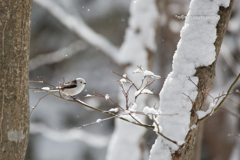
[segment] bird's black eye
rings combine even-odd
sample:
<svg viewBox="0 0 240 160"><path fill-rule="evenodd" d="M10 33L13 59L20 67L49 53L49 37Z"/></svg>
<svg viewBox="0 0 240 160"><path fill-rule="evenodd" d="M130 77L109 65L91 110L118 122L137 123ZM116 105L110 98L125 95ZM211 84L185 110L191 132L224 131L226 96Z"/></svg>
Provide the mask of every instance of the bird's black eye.
<svg viewBox="0 0 240 160"><path fill-rule="evenodd" d="M81 81L80 83L82 83Z"/></svg>

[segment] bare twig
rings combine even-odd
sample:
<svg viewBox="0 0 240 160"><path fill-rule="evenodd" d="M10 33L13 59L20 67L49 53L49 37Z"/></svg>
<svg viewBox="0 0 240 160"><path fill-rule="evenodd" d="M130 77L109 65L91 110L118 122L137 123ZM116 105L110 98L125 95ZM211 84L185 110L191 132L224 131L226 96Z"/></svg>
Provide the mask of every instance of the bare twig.
<svg viewBox="0 0 240 160"><path fill-rule="evenodd" d="M78 53L81 51L85 50L87 47L86 42L85 42L82 40L78 40L72 43L68 46L63 48L61 48L53 52L45 54L41 54L31 59L30 58L29 65L29 70L32 71L38 68L39 67L44 65L56 63L62 61L67 58L71 58L73 55Z"/></svg>
<svg viewBox="0 0 240 160"><path fill-rule="evenodd" d="M217 111L221 106L227 98L233 87L237 82L239 80L240 76L240 73L231 85L228 90L226 95L225 96L217 106L217 107L214 108L213 112L211 112L201 119L200 118L197 122L197 124L205 120Z"/></svg>
<svg viewBox="0 0 240 160"><path fill-rule="evenodd" d="M84 127L89 126L94 124L99 123L103 121L104 121L115 118L114 116L110 117L107 118L103 119L102 119L98 121L98 120L94 122L86 124L76 129L79 129L77 130L84 128Z"/></svg>
<svg viewBox="0 0 240 160"><path fill-rule="evenodd" d="M184 94L191 102L193 106L194 103L190 97L184 93L182 91L183 96Z"/></svg>
<svg viewBox="0 0 240 160"><path fill-rule="evenodd" d="M33 111L37 106L41 100L51 94L49 92L48 94L40 98L37 103L32 109L30 113L30 115L31 115Z"/></svg>
<svg viewBox="0 0 240 160"><path fill-rule="evenodd" d="M226 95L221 101L216 108L215 108L213 113L215 113L220 107L226 99L231 91L234 85L236 84L240 77L240 74L239 74L228 90Z"/></svg>
<svg viewBox="0 0 240 160"><path fill-rule="evenodd" d="M132 86L136 87L134 88L138 90L138 89L134 83L134 82L130 80L127 76L125 77L124 77L121 75L113 71L110 71L113 73L127 80L132 84L134 85Z"/></svg>

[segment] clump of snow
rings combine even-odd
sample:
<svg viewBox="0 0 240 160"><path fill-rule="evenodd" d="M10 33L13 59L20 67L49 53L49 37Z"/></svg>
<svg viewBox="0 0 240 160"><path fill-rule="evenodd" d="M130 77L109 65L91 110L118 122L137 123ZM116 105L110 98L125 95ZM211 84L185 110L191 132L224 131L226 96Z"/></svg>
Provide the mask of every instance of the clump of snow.
<svg viewBox="0 0 240 160"><path fill-rule="evenodd" d="M118 112L119 110L119 108L112 108L108 111L111 112Z"/></svg>
<svg viewBox="0 0 240 160"><path fill-rule="evenodd" d="M141 93L144 94L153 94L153 92L148 89L143 89Z"/></svg>
<svg viewBox="0 0 240 160"><path fill-rule="evenodd" d="M129 111L134 111L132 112L136 111L137 105L138 104L134 103L129 107Z"/></svg>
<svg viewBox="0 0 240 160"><path fill-rule="evenodd" d="M138 69L135 70L134 69L133 74L138 73L143 73L143 71L142 70L138 68Z"/></svg>
<svg viewBox="0 0 240 160"><path fill-rule="evenodd" d="M159 113L157 110L151 107L151 108L147 106L145 108L144 106L143 113L148 114L153 114L158 115Z"/></svg>
<svg viewBox="0 0 240 160"><path fill-rule="evenodd" d="M161 133L162 132L162 128L159 124L158 120L156 118L154 124L153 122L154 130L152 130L156 132L156 133L160 132Z"/></svg>
<svg viewBox="0 0 240 160"><path fill-rule="evenodd" d="M207 115L211 113L212 113L216 106L214 103L211 103L207 111L200 111L202 110L196 111L196 112L198 116L198 119L202 119L203 118Z"/></svg>
<svg viewBox="0 0 240 160"><path fill-rule="evenodd" d="M40 89L48 91L51 89L48 87L43 87Z"/></svg>
<svg viewBox="0 0 240 160"><path fill-rule="evenodd" d="M160 79L161 77L162 76L156 75L152 72L147 70L145 70L143 74L144 76L148 76L153 78Z"/></svg>
<svg viewBox="0 0 240 160"><path fill-rule="evenodd" d="M132 103L134 104L131 106L131 109L136 109L137 108L137 104L136 103Z"/></svg>
<svg viewBox="0 0 240 160"><path fill-rule="evenodd" d="M97 119L96 122L97 123L101 122L103 120L101 119Z"/></svg>
<svg viewBox="0 0 240 160"><path fill-rule="evenodd" d="M92 97L94 95L88 94L84 97Z"/></svg>
<svg viewBox="0 0 240 160"><path fill-rule="evenodd" d="M196 124L194 124L190 127L191 129L192 131L195 127L196 129Z"/></svg>
<svg viewBox="0 0 240 160"><path fill-rule="evenodd" d="M148 89L138 89L140 90L136 91L134 95L135 95L135 97L139 95L140 94L153 94L153 92Z"/></svg>
<svg viewBox="0 0 240 160"><path fill-rule="evenodd" d="M132 113L128 110L125 110L125 113L130 114L128 113Z"/></svg>
<svg viewBox="0 0 240 160"><path fill-rule="evenodd" d="M135 95L135 97L139 95L141 91L141 89L137 91L136 91L134 95Z"/></svg>
<svg viewBox="0 0 240 160"><path fill-rule="evenodd" d="M155 75L151 77L154 78L158 79L162 78L162 77L158 75Z"/></svg>
<svg viewBox="0 0 240 160"><path fill-rule="evenodd" d="M111 97L107 94L105 96L106 101L107 100Z"/></svg>
<svg viewBox="0 0 240 160"><path fill-rule="evenodd" d="M236 92L239 93L239 91L240 90L236 89Z"/></svg>
<svg viewBox="0 0 240 160"><path fill-rule="evenodd" d="M120 82L122 85L127 82L125 78L121 78L123 79L120 79Z"/></svg>
<svg viewBox="0 0 240 160"><path fill-rule="evenodd" d="M145 70L143 74L145 76L151 76L156 75L152 72L147 70Z"/></svg>
<svg viewBox="0 0 240 160"><path fill-rule="evenodd" d="M126 74L124 74L123 77L126 78Z"/></svg>

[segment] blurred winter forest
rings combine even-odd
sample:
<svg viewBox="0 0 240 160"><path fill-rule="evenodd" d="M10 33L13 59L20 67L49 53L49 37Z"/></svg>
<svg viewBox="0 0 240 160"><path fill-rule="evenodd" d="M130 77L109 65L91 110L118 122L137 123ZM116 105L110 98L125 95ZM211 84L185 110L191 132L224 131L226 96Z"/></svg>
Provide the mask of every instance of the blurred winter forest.
<svg viewBox="0 0 240 160"><path fill-rule="evenodd" d="M121 103L121 95L118 84L114 80L119 79L112 71L130 76L131 72L139 65L152 70L156 74L166 78L172 67L172 58L177 46L180 36L180 31L184 23L184 18L177 18L177 16L186 15L188 11L190 0L156 0L155 11L144 18L139 18L147 12L141 7L143 14L138 17L134 14L138 11L133 7L134 1L122 0L33 0L31 30L30 73L30 80L38 80L36 76L41 76L45 81L57 86L64 76L66 81L71 81L78 77L84 78L87 83L84 90L77 97L92 106L107 110L115 107L112 103L96 97L88 98L83 97L95 91L104 95L109 94L116 102ZM93 122L100 118L104 118L108 116L88 109L76 103L72 103L49 96L42 100L32 114L31 118L29 144L27 151L26 160L104 160L111 150L107 148L111 142L115 124L113 119L106 121L77 130L82 125ZM240 149L240 139L228 134L240 134L240 128L240 95L232 95L223 105L219 111L204 122L202 129L201 160L208 160L213 159L220 160L235 160ZM216 73L213 88L210 94L214 97L227 90L236 77L240 72L240 1L235 1L232 14L217 62ZM151 147L156 137L155 133L143 130L143 150L145 159L147 159ZM133 34L139 30L132 31L129 25L140 25L143 34L141 40L147 49L146 57L141 57L141 49L134 49L138 44L138 38ZM153 84L155 96L147 97L147 105L152 106L159 101L158 95L165 80L158 80ZM35 93L30 90L30 107L36 106L37 101L47 93ZM153 26L148 24L151 19L147 17L158 17ZM43 84L30 84L31 87L43 87ZM134 125L127 125L126 132ZM239 82L235 89L240 87ZM211 102L209 98L206 105ZM147 44L152 42L157 45ZM150 63L145 62L149 58ZM124 155L129 153L120 153Z"/></svg>

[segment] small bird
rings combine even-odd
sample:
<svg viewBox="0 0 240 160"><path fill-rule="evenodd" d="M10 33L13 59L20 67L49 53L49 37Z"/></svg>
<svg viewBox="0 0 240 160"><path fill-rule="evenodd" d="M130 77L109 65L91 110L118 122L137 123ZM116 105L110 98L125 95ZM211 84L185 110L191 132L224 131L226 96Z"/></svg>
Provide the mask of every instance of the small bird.
<svg viewBox="0 0 240 160"><path fill-rule="evenodd" d="M60 87L59 91L64 94L68 96L74 96L80 93L84 88L86 84L86 81L82 78L77 78L74 80L66 83L61 87Z"/></svg>
<svg viewBox="0 0 240 160"><path fill-rule="evenodd" d="M33 92L40 92L44 91L53 92L60 92L60 93L70 97L74 99L75 99L74 96L80 93L84 88L86 84L86 81L82 78L77 78L74 80L63 84L62 86L50 89L49 87L44 87L40 89L42 90L36 90Z"/></svg>

